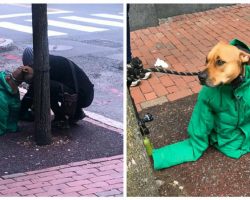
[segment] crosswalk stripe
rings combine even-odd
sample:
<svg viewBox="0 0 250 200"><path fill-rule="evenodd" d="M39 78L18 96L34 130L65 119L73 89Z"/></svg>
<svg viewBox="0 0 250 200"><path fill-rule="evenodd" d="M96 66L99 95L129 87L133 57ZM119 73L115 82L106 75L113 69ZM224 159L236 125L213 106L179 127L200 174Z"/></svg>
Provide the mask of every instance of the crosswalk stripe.
<svg viewBox="0 0 250 200"><path fill-rule="evenodd" d="M104 20L89 18L80 17L74 16L68 16L66 17L60 17L60 18L72 20L84 22L99 24L104 25L110 26L123 27L123 23L119 22Z"/></svg>
<svg viewBox="0 0 250 200"><path fill-rule="evenodd" d="M32 27L30 26L26 26L13 23L9 22L0 22L0 27L3 28L14 30L27 33L32 34ZM65 33L54 31L48 30L48 36L54 36L67 35L67 33Z"/></svg>
<svg viewBox="0 0 250 200"><path fill-rule="evenodd" d="M110 14L101 13L99 14L92 14L90 15L100 17L107 18L116 19L123 20L123 16Z"/></svg>
<svg viewBox="0 0 250 200"><path fill-rule="evenodd" d="M57 27L61 27L63 28L76 30L86 32L94 32L107 31L108 29L92 27L93 26L85 26L69 23L58 21L52 20L48 20L48 25ZM25 20L28 21L33 21L31 20Z"/></svg>
<svg viewBox="0 0 250 200"><path fill-rule="evenodd" d="M28 16L32 16L32 13L19 13L15 14L10 14L4 15L0 15L0 19L11 18L17 17ZM50 11L52 12L47 12L48 16L50 14L61 14L74 13L71 11Z"/></svg>

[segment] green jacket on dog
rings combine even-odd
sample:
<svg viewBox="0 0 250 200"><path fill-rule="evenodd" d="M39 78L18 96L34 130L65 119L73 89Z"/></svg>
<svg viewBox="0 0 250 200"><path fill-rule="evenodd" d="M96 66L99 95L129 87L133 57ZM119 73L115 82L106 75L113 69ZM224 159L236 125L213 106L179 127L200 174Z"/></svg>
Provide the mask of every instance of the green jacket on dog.
<svg viewBox="0 0 250 200"><path fill-rule="evenodd" d="M188 128L189 139L157 149L153 150L154 169L158 169L166 168L189 161L195 161L200 158L209 145L212 145L226 155L232 158L239 158L243 155L250 152L250 65L245 65L245 80L240 86L235 89L234 90L231 84L214 87L214 88L203 86L198 96L198 99L193 112ZM237 46L242 46L246 47L250 50L245 44L237 40L233 40L230 44Z"/></svg>
<svg viewBox="0 0 250 200"><path fill-rule="evenodd" d="M2 135L6 133L7 132L16 132L18 127L17 125L19 112L20 104L20 98L19 91L17 94L13 94L13 90L12 89L6 81L5 79L6 73L4 72L0 72L0 135Z"/></svg>

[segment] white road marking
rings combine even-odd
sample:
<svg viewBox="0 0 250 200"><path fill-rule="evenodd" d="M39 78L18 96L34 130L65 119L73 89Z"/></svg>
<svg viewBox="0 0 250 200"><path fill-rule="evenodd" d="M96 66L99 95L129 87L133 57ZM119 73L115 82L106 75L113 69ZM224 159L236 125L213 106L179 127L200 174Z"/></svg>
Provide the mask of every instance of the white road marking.
<svg viewBox="0 0 250 200"><path fill-rule="evenodd" d="M19 24L8 22L0 22L0 28L4 28L13 30L27 33L32 34L32 27L30 26L19 25ZM67 33L60 32L48 30L48 36L56 36L67 35Z"/></svg>
<svg viewBox="0 0 250 200"><path fill-rule="evenodd" d="M100 28L89 26L85 26L69 23L53 20L48 20L48 25L50 26L61 27L63 28L76 30L86 32L97 32L106 31L109 29ZM28 21L33 21L31 20L25 20Z"/></svg>
<svg viewBox="0 0 250 200"><path fill-rule="evenodd" d="M107 18L116 19L123 20L123 16L110 14L101 13L99 14L92 14L90 15L100 17Z"/></svg>
<svg viewBox="0 0 250 200"><path fill-rule="evenodd" d="M122 27L123 27L123 23L119 22L111 21L107 20L103 20L91 18L87 18L75 16L68 16L66 17L60 17L60 18L72 20L83 22L98 24L109 26Z"/></svg>
<svg viewBox="0 0 250 200"><path fill-rule="evenodd" d="M10 18L19 17L28 16L32 16L32 13L19 13L15 14L10 14L4 15L0 15L0 19ZM50 14L59 14L74 13L71 11L50 11L52 12L47 12L48 16Z"/></svg>
<svg viewBox="0 0 250 200"><path fill-rule="evenodd" d="M84 110L86 111L84 111L86 115L90 118L103 123L104 124L120 129L123 129L123 123L116 121L101 115L88 111Z"/></svg>

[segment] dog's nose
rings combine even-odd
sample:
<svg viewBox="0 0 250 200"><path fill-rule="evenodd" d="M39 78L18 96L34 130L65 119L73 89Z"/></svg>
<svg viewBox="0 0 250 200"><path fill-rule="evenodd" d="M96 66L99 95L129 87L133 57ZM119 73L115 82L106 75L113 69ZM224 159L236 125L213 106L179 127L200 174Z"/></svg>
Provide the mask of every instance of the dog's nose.
<svg viewBox="0 0 250 200"><path fill-rule="evenodd" d="M206 80L208 77L207 71L202 71L204 72L200 72L198 75L198 79L199 78L201 84L204 85L206 81Z"/></svg>

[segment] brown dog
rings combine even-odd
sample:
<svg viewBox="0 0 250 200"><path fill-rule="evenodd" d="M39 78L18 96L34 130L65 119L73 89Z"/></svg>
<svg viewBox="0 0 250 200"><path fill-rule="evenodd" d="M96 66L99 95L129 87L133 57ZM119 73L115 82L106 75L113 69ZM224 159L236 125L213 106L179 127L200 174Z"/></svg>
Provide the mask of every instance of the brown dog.
<svg viewBox="0 0 250 200"><path fill-rule="evenodd" d="M227 44L223 42L219 42L209 53L206 60L206 66L207 68L198 75L198 77L202 85L206 85L210 87L215 87L221 84L226 84L230 83L239 76L239 75L244 73L242 65L245 63L250 62L250 54L238 49L237 47Z"/></svg>
<svg viewBox="0 0 250 200"><path fill-rule="evenodd" d="M21 66L16 69L16 70L11 73L6 75L6 80L9 84L13 90L13 93L17 93L18 89L18 86L23 82L30 82L32 80L34 72L32 68L28 66Z"/></svg>

